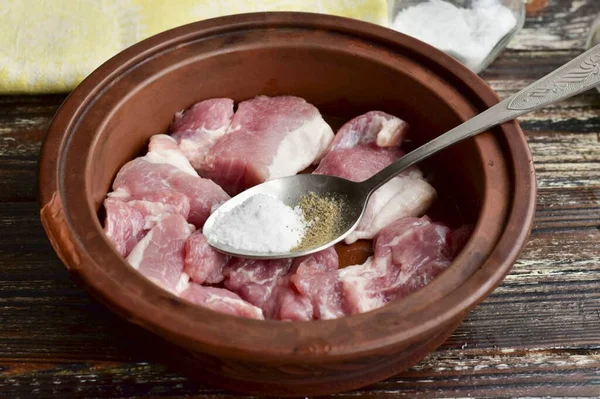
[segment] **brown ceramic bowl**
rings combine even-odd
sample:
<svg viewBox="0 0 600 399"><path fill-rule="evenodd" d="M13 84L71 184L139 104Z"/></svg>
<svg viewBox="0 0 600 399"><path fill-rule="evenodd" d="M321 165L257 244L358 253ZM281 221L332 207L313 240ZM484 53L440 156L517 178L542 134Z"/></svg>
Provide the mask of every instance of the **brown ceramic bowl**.
<svg viewBox="0 0 600 399"><path fill-rule="evenodd" d="M41 219L53 246L62 261L96 297L119 314L181 348L172 354L189 363L188 372L233 390L284 395L324 394L360 387L391 376L416 363L446 340L468 312L498 285L513 265L530 232L535 204L535 179L530 155L523 133L514 121L448 149L423 164L454 218L477 224L472 237L449 269L421 291L374 311L337 320L293 323L249 320L217 313L184 302L147 281L115 252L103 232L97 213L119 167L144 151L151 135L166 131L174 113L202 99L220 96L241 100L260 94L272 95L289 94L303 97L318 107L328 120L339 122L376 108L399 116L410 122L413 142L425 142L499 101L497 95L481 79L446 55L414 39L377 26L343 18L296 13L261 13L220 18L192 24L157 35L128 49L101 66L72 93L59 110L49 130L41 157L40 183Z"/></svg>

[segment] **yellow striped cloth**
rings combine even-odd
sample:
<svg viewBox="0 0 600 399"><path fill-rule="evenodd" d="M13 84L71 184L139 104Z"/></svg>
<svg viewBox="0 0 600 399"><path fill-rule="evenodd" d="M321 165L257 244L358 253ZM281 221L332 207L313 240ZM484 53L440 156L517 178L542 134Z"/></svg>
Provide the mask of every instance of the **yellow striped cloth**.
<svg viewBox="0 0 600 399"><path fill-rule="evenodd" d="M131 0L0 0L0 93L36 93L63 92L71 90L91 72L109 58L130 45L162 31L195 21L231 14L262 11L298 11L315 12L350 17L384 25L387 24L387 0Z"/></svg>

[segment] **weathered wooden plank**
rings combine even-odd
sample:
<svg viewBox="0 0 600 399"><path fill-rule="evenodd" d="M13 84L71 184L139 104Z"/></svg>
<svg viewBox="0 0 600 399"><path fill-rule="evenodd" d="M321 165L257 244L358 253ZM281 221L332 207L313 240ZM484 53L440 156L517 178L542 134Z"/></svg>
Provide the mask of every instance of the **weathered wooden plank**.
<svg viewBox="0 0 600 399"><path fill-rule="evenodd" d="M559 230L561 229L566 230L579 228L600 227L600 187L562 188L542 188L538 191L536 215L534 225L535 230L543 230L550 229Z"/></svg>
<svg viewBox="0 0 600 399"><path fill-rule="evenodd" d="M552 0L539 12L528 16L524 27L509 45L511 49L527 50L540 49L570 49L575 48L580 49L584 48L591 24L600 12L600 2L593 0L576 0L570 1L564 0L558 1Z"/></svg>
<svg viewBox="0 0 600 399"><path fill-rule="evenodd" d="M393 397L406 396L423 398L444 397L488 396L501 397L556 395L567 396L599 395L599 381L600 353L596 352L582 355L575 351L549 351L539 350L525 353L507 351L485 356L475 355L461 351L437 351L418 365L402 374L361 390L335 395L339 398L370 397ZM135 398L152 396L177 397L190 395L223 398L243 397L247 399L255 397L235 394L192 382L156 364L143 362L114 363L108 362L84 363L26 363L3 361L0 366L3 370L0 381L0 389L17 397L76 397L103 396Z"/></svg>
<svg viewBox="0 0 600 399"><path fill-rule="evenodd" d="M538 187L575 187L579 186L600 187L600 135L596 133L585 134L545 131L539 132L524 130L533 156L536 172ZM591 189L590 194L594 195L598 191ZM600 117L597 122L600 126Z"/></svg>
<svg viewBox="0 0 600 399"><path fill-rule="evenodd" d="M40 148L47 129L56 110L64 98L63 96L1 96L0 101L0 202L13 201L30 201L35 200L37 191L35 178L37 170L37 161Z"/></svg>

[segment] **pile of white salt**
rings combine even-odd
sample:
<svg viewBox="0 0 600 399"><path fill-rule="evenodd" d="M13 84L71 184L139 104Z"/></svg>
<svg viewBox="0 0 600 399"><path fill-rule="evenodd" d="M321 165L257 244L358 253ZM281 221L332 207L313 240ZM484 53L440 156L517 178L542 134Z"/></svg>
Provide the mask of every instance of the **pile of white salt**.
<svg viewBox="0 0 600 399"><path fill-rule="evenodd" d="M265 194L256 194L246 200L241 204L228 211L221 214L215 219L213 226L207 234L209 242L221 243L242 250L254 252L269 252L273 253L288 252L299 244L305 235L307 224L300 207L291 208L275 197Z"/></svg>

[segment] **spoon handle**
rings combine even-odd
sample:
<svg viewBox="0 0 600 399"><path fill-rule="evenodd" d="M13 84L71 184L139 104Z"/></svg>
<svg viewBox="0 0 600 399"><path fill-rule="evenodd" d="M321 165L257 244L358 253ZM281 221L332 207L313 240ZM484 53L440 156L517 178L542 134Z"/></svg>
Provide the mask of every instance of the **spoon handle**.
<svg viewBox="0 0 600 399"><path fill-rule="evenodd" d="M380 187L403 170L449 146L487 130L497 125L550 104L560 101L600 85L600 44L591 49L510 97L497 104L409 153L368 179L360 183L366 192L370 193Z"/></svg>

